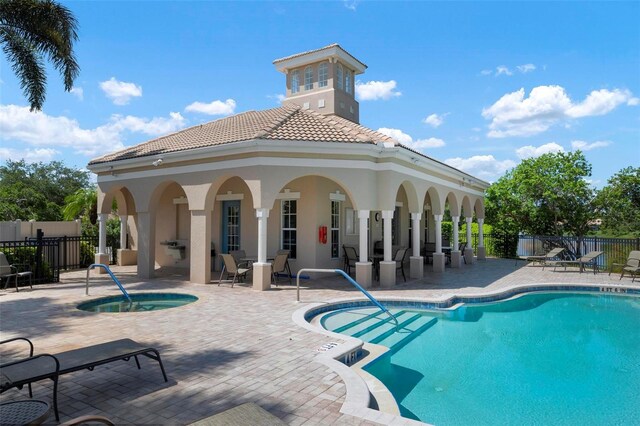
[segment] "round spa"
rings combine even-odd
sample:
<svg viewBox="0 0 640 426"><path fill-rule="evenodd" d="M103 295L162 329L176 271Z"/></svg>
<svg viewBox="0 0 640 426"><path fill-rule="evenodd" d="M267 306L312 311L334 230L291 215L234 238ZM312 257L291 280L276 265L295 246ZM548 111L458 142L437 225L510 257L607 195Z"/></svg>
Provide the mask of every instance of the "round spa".
<svg viewBox="0 0 640 426"><path fill-rule="evenodd" d="M143 312L154 311L174 308L195 302L199 299L193 295L177 293L140 293L138 294L130 294L131 300L126 299L123 295L98 298L82 303L77 306L78 309L91 312L112 313L120 313Z"/></svg>

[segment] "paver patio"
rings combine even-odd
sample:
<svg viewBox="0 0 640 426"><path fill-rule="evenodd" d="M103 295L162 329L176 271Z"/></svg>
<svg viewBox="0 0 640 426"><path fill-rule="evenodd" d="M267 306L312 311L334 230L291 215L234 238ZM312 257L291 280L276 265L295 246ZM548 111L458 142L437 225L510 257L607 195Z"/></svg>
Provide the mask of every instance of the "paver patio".
<svg viewBox="0 0 640 426"><path fill-rule="evenodd" d="M159 271L160 277L143 282L135 276L135 267L113 267L114 272L130 292L151 291L174 291L197 295L199 302L171 310L122 314L98 314L76 310L77 304L90 298L119 294L115 285L104 275L91 277L91 297L85 296L85 271L63 273L60 284L39 286L16 293L12 290L0 292L0 339L26 335L35 343L36 353L53 353L115 339L130 338L159 349L170 380L165 384L156 362L141 358L142 369L138 370L133 362L120 362L98 367L92 372L78 372L61 377L59 388L59 406L62 421L85 414L101 414L120 424L187 424L246 402L254 402L291 425L372 424L362 419L339 413L345 394L345 386L340 377L325 366L313 361L318 347L334 339L304 329L293 323L291 314L306 303L326 301L339 298L362 298L360 294L339 277L332 277L303 281L302 303L296 303L295 286L282 285L265 292L256 292L248 285L201 285L189 283L185 276L170 270ZM428 266L423 279L402 283L392 289L372 289L373 296L430 299L456 294L474 294L498 291L518 285L540 283L631 285L631 278L618 281L618 275L579 273L574 269L562 272L500 259L490 259L440 274L431 273ZM34 383L34 398L51 401L51 382ZM1 402L27 398L27 391L12 389L1 396Z"/></svg>

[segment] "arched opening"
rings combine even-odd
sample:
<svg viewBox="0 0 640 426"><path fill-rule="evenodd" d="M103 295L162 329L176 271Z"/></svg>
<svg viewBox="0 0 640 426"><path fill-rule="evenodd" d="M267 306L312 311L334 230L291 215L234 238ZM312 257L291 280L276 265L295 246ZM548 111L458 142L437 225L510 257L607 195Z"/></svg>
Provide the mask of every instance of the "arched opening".
<svg viewBox="0 0 640 426"><path fill-rule="evenodd" d="M154 263L157 268L175 268L179 271L186 273L189 267L191 229L191 222L188 199L182 186L175 182L171 181L162 183L155 189L150 202L149 211L154 213L151 222L152 231L149 236L150 238L149 245L155 249Z"/></svg>

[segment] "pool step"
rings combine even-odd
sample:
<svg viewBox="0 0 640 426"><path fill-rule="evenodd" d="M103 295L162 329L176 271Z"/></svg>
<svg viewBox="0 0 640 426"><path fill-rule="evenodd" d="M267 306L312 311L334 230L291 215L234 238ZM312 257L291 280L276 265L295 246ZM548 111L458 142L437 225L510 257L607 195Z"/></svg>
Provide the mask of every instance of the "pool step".
<svg viewBox="0 0 640 426"><path fill-rule="evenodd" d="M337 333L352 334L353 331L346 331L351 328L355 327L363 323L371 320L376 321L382 319L382 316L379 316L383 313L377 309L373 313L362 317L360 317L356 320L339 327L333 330L333 331Z"/></svg>
<svg viewBox="0 0 640 426"><path fill-rule="evenodd" d="M395 322L385 313L379 311L379 316L359 325L358 330L353 330L349 333L351 336L359 338L365 341L369 342L370 338L374 337L391 329L391 330L395 329ZM399 322L408 313L405 311L400 311L394 315Z"/></svg>
<svg viewBox="0 0 640 426"><path fill-rule="evenodd" d="M386 338L380 341L379 344L389 347L392 351L396 352L419 336L423 332L432 327L438 322L437 318L420 315L420 318L413 322L408 326L403 328L398 332L391 334Z"/></svg>
<svg viewBox="0 0 640 426"><path fill-rule="evenodd" d="M394 327L389 329L382 333L374 337L369 340L371 343L380 344L388 338L392 338L392 336L398 336L402 337L413 331L414 327L410 327L414 322L418 321L423 317L419 314L415 313L409 313L410 317L406 318L398 318L398 328Z"/></svg>

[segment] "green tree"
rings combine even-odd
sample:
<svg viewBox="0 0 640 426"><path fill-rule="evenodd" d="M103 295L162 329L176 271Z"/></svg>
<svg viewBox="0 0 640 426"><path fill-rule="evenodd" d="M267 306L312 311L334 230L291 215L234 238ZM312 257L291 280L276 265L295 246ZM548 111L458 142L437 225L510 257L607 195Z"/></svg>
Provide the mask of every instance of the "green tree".
<svg viewBox="0 0 640 426"><path fill-rule="evenodd" d="M51 0L0 0L0 43L5 54L20 82L21 87L30 104L31 111L42 109L46 94L46 75L44 59L48 59L62 75L66 92L73 88L73 83L80 70L73 51L73 45L77 38L77 20L69 9Z"/></svg>
<svg viewBox="0 0 640 426"><path fill-rule="evenodd" d="M62 162L39 163L27 164L24 160L18 161L9 161L4 165L0 166L0 220L59 220L63 219L62 209L65 204L65 198L82 188L92 187L89 180L89 172L66 167Z"/></svg>
<svg viewBox="0 0 640 426"><path fill-rule="evenodd" d="M573 235L583 237L589 230L588 221L594 217L593 202L594 192L585 179L591 175L591 166L580 151L565 153L551 153L525 160L488 188L486 200L487 221L493 225L494 229L512 234L525 233L533 235Z"/></svg>
<svg viewBox="0 0 640 426"><path fill-rule="evenodd" d="M603 220L602 230L616 236L625 235L640 237L640 167L632 167L630 166L622 169L608 180L608 184L599 191L596 198L595 203L597 210L597 215Z"/></svg>
<svg viewBox="0 0 640 426"><path fill-rule="evenodd" d="M65 205L62 211L65 220L74 220L80 218L92 224L95 224L97 219L97 190L94 186L87 188L81 188L72 194L65 197Z"/></svg>

